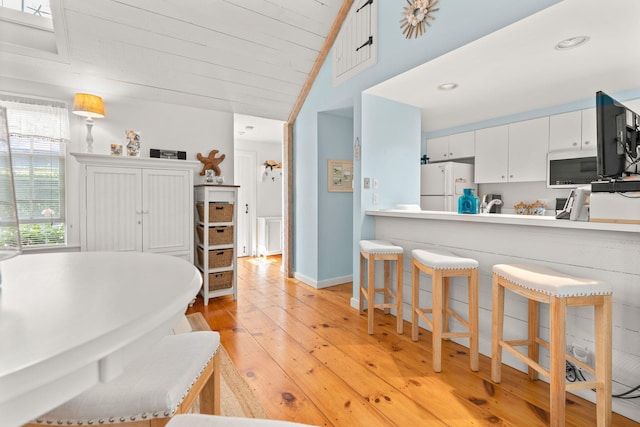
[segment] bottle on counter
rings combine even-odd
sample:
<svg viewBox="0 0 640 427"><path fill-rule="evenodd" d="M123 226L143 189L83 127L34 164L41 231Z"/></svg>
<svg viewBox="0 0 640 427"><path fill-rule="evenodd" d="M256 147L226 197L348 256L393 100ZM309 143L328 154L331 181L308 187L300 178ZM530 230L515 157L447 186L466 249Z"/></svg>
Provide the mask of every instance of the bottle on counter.
<svg viewBox="0 0 640 427"><path fill-rule="evenodd" d="M458 202L458 214L475 214L479 213L479 198L474 195L472 188L464 188L463 191L463 195L459 197Z"/></svg>

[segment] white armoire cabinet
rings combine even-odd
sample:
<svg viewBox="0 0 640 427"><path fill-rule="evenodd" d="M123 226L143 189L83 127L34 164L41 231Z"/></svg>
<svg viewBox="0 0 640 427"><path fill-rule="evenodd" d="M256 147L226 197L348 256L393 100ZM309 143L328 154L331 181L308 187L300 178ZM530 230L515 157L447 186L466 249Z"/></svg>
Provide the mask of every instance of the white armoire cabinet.
<svg viewBox="0 0 640 427"><path fill-rule="evenodd" d="M162 253L177 256L193 263L193 171L200 166L199 162L165 159L124 157L79 153L71 153L81 164L81 247L83 251L134 251Z"/></svg>
<svg viewBox="0 0 640 427"><path fill-rule="evenodd" d="M196 236L195 240L196 256L195 266L201 271L203 278L203 284L201 293L206 306L210 298L226 295L232 295L237 300L237 202L239 186L227 185L200 184L194 186Z"/></svg>

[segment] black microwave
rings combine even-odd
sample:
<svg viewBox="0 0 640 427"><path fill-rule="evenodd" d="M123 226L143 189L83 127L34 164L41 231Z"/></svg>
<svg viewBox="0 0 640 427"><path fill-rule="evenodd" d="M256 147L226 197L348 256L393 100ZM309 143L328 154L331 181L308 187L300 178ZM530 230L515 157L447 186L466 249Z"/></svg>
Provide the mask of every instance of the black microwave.
<svg viewBox="0 0 640 427"><path fill-rule="evenodd" d="M595 152L584 151L580 150L573 150L569 151L548 152L547 173L547 188L573 188L587 184L597 180L597 156Z"/></svg>

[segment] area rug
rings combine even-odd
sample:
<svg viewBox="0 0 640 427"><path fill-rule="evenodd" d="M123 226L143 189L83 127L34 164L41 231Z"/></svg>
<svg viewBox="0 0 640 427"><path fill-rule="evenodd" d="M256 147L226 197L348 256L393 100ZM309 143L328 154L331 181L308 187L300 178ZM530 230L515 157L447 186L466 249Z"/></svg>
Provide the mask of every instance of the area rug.
<svg viewBox="0 0 640 427"><path fill-rule="evenodd" d="M255 418L269 418L263 408L254 395L248 384L244 381L231 361L222 345L219 350L221 352L220 357L221 381L220 388L220 392L221 415L238 417Z"/></svg>
<svg viewBox="0 0 640 427"><path fill-rule="evenodd" d="M269 418L261 405L254 395L250 387L243 379L232 362L222 344L217 351L220 352L220 397L221 415L234 417L257 418ZM209 330L209 327L201 313L195 313L186 315L192 330ZM198 412L198 401L193 407L193 412Z"/></svg>

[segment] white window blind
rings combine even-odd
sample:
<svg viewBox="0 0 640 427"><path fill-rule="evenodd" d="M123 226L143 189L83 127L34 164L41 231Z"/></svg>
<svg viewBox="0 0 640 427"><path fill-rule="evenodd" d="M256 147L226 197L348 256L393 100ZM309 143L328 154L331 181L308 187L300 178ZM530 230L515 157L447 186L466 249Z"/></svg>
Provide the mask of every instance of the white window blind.
<svg viewBox="0 0 640 427"><path fill-rule="evenodd" d="M69 122L67 105L59 102L10 96L0 94L0 106L6 107L13 167L15 188L22 243L24 246L64 244L66 231L65 220L65 145L69 138Z"/></svg>

